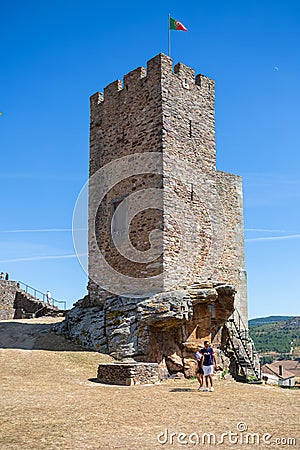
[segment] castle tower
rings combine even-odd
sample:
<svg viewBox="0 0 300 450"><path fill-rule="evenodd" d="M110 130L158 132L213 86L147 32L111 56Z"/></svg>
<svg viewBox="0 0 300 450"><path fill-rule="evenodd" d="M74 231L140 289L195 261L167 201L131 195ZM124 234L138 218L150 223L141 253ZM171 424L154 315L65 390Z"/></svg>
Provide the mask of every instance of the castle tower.
<svg viewBox="0 0 300 450"><path fill-rule="evenodd" d="M179 62L173 67L171 58L162 53L147 62L147 68L140 67L124 76L123 82L117 80L107 86L102 94L97 92L91 98L89 203L88 236L89 275L88 296L77 302L62 324L64 333L85 347L105 353L123 361L132 358L137 362L157 363L160 377L181 373L188 377L195 375L196 365L193 353L206 339L213 340L213 345L226 350L228 330L225 324L236 308L247 325L246 274L244 260L242 184L241 177L216 170L216 159L214 113L214 81L202 75L195 76L193 69Z"/></svg>
<svg viewBox="0 0 300 450"><path fill-rule="evenodd" d="M89 290L90 306L101 304L110 293L131 298L147 296L157 293L180 290L184 286L205 282L232 283L236 287L235 305L247 324L247 297L244 255L242 187L241 177L216 170L216 156L214 114L214 81L204 76L194 74L194 70L179 62L173 69L171 58L162 53L147 62L147 69L140 67L124 76L123 83L118 79L104 89L104 96L98 92L91 97L89 216Z"/></svg>

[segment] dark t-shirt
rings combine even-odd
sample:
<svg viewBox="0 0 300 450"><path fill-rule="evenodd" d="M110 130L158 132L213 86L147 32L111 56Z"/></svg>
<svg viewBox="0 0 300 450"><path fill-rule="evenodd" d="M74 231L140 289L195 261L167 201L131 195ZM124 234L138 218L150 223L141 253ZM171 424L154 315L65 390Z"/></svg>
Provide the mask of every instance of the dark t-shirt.
<svg viewBox="0 0 300 450"><path fill-rule="evenodd" d="M206 366L214 365L214 361L213 358L214 352L212 348L210 347L206 349L206 348L201 349L201 354L202 354L204 358L203 365Z"/></svg>

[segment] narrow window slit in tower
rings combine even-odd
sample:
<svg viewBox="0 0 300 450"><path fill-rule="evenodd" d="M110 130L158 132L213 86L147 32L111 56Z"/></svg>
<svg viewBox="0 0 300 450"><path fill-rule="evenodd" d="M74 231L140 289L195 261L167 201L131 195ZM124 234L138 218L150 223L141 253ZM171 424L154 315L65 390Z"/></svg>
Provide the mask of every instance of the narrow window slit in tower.
<svg viewBox="0 0 300 450"><path fill-rule="evenodd" d="M194 193L193 184L191 184L191 201L193 201L194 197Z"/></svg>
<svg viewBox="0 0 300 450"><path fill-rule="evenodd" d="M193 121L189 120L189 136L191 139L192 135L192 122Z"/></svg>

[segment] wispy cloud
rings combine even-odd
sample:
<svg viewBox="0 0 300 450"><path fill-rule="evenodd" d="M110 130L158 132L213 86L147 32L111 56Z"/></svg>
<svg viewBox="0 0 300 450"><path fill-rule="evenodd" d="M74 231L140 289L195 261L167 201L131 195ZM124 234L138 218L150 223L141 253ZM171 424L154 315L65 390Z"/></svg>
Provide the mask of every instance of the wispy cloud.
<svg viewBox="0 0 300 450"><path fill-rule="evenodd" d="M298 173L268 173L270 172L262 173L257 173L253 172L251 173L242 173L243 179L248 185L261 187L264 186L272 186L280 184L281 185L300 185L300 178Z"/></svg>
<svg viewBox="0 0 300 450"><path fill-rule="evenodd" d="M83 228L74 229L70 228L54 228L52 229L31 229L7 230L0 230L0 233L40 233L63 232L82 231L87 231L87 229Z"/></svg>
<svg viewBox="0 0 300 450"><path fill-rule="evenodd" d="M258 232L268 232L273 233L278 232L283 233L287 233L291 232L291 231L276 229L268 229L252 228L245 228L245 231Z"/></svg>
<svg viewBox="0 0 300 450"><path fill-rule="evenodd" d="M272 241L283 240L294 239L298 239L300 238L300 234L292 234L294 235L277 236L259 237L255 238L251 238L245 239L245 242L264 241Z"/></svg>
<svg viewBox="0 0 300 450"><path fill-rule="evenodd" d="M244 182L245 206L247 208L260 207L268 206L266 207L276 206L281 209L287 206L287 202L294 202L299 200L300 192L299 188L300 182L300 178L299 174L282 174L262 173L254 174L244 174L243 178Z"/></svg>
<svg viewBox="0 0 300 450"><path fill-rule="evenodd" d="M0 260L1 265L2 264L7 263L21 262L30 261L52 260L67 259L77 258L79 256L87 256L87 254L71 254L67 255L55 255L37 256L29 257L17 258Z"/></svg>
<svg viewBox="0 0 300 450"><path fill-rule="evenodd" d="M0 172L0 179L10 179L14 180L15 179L19 180L22 179L27 180L25 179L32 180L47 180L59 182L64 182L68 181L72 182L74 181L85 182L87 178L81 174L72 173L68 174L64 173L63 174L55 173L34 173L19 171L21 172Z"/></svg>

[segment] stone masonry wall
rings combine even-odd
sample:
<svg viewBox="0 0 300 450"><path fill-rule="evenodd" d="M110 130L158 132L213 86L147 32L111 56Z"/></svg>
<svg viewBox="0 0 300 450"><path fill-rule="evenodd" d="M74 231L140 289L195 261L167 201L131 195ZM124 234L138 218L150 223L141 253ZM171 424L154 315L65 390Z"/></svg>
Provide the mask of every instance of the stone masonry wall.
<svg viewBox="0 0 300 450"><path fill-rule="evenodd" d="M2 307L9 307L13 308L17 290L17 283L16 281L12 281L0 280L0 303Z"/></svg>
<svg viewBox="0 0 300 450"><path fill-rule="evenodd" d="M97 380L102 383L125 385L129 386L139 384L154 384L158 382L158 364L154 363L103 363L98 366Z"/></svg>
<svg viewBox="0 0 300 450"><path fill-rule="evenodd" d="M235 286L237 292L235 296L235 306L238 310L245 325L248 326L248 312L247 289L247 276L245 268L244 245L244 226L243 203L242 180L240 176L217 171L217 191L222 207L222 213L225 219L225 226L223 252L220 260L216 268L215 277L221 281L226 281L230 279Z"/></svg>
<svg viewBox="0 0 300 450"><path fill-rule="evenodd" d="M165 289L170 284L176 287L176 281L189 284L198 279L202 280L211 279L233 283L237 289L236 306L247 324L247 304L246 277L244 257L244 242L242 184L240 177L222 172L216 170L215 128L214 119L214 82L203 75L195 75L191 68L179 63L174 68L174 73L170 72L167 63L164 70L169 71L169 77L162 78L163 104L163 143L164 203L164 261ZM185 232L172 226L178 219ZM184 247L178 258L180 247Z"/></svg>
<svg viewBox="0 0 300 450"><path fill-rule="evenodd" d="M13 281L0 280L0 320L5 320L13 318L15 313L14 305L17 289L17 282Z"/></svg>
<svg viewBox="0 0 300 450"><path fill-rule="evenodd" d="M199 75L195 78L194 70L180 63L174 66L174 74L171 69L172 61L169 57L163 68L169 75L162 80L164 133L163 138L164 209L164 265L165 287L180 285L180 283L191 284L197 278L204 280L213 276L213 265L217 257L218 243L217 224L218 208L215 185L216 173L216 160L214 122L214 82L205 76ZM180 223L180 227L175 228L176 223Z"/></svg>
<svg viewBox="0 0 300 450"><path fill-rule="evenodd" d="M129 235L133 245L140 253L149 250L149 235L154 229L163 230L162 214L161 210L154 208L139 212L134 218L128 230L116 224L113 234L110 230L112 215L120 202L130 194L137 192L136 202L138 203L141 190L150 188L157 189L162 188L162 170L158 168L158 173L151 173L151 167L147 168L147 160L143 167L143 173L133 170L135 162L134 153L153 152L162 152L161 136L162 132L162 111L160 81L161 73L155 58L148 62L147 74L145 68L141 67L125 75L123 83L119 80L112 83L104 89L104 97L98 93L91 97L90 156L90 177L96 173L100 168L119 158L130 156L130 160L122 163L118 169L116 163L101 176L101 186L110 186L112 178L115 180L100 204L95 218L95 211L91 207L94 197L101 197L99 183L97 179L90 178L89 195L89 260L90 292L93 292L93 282L99 278L105 287L106 276L99 266L98 248L104 254L107 262L121 275L139 277L151 277L162 273L162 257L158 256L154 261L146 262L133 262L122 256L112 241L112 235ZM156 243L158 255L162 255L163 245L162 237L158 236ZM110 273L107 281L111 284L114 275ZM164 288L161 284L152 290L160 291ZM96 228L96 239L93 239L93 228ZM157 202L162 204L162 194L160 190L160 197Z"/></svg>

